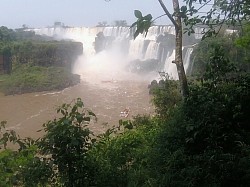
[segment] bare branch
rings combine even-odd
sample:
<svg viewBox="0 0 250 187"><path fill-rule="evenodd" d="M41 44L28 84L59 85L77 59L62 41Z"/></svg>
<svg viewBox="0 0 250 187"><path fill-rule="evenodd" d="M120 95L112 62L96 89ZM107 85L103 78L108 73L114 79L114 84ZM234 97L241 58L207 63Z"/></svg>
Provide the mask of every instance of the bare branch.
<svg viewBox="0 0 250 187"><path fill-rule="evenodd" d="M162 8L168 17L174 25L176 27L178 27L178 25L176 21L175 21L173 17L169 12L162 0L158 0L158 1L160 4Z"/></svg>

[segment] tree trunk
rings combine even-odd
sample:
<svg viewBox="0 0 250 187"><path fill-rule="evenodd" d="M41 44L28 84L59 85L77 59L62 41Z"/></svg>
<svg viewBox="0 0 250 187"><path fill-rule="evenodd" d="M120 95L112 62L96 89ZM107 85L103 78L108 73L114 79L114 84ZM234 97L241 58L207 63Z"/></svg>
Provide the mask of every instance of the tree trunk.
<svg viewBox="0 0 250 187"><path fill-rule="evenodd" d="M188 96L189 92L188 87L186 75L184 68L182 54L182 26L175 28L176 34L176 45L175 50L176 48L175 55L175 62L177 69L179 79L182 95L184 98Z"/></svg>
<svg viewBox="0 0 250 187"><path fill-rule="evenodd" d="M174 13L175 17L175 23L176 41L176 45L175 50L176 48L175 55L175 61L174 63L176 64L177 68L178 75L181 89L182 95L185 99L188 96L189 92L188 87L187 80L183 64L182 51L182 23L180 13L179 3L178 0L173 0Z"/></svg>
<svg viewBox="0 0 250 187"><path fill-rule="evenodd" d="M188 88L187 80L183 64L182 53L182 22L180 13L179 2L178 0L172 0L174 11L174 17L176 18L173 18L173 15L171 15L163 2L163 0L158 0L158 1L166 14L173 24L174 24L176 33L176 46L175 59L174 63L176 64L177 68L178 75L181 89L182 95L185 99L187 97L189 93Z"/></svg>

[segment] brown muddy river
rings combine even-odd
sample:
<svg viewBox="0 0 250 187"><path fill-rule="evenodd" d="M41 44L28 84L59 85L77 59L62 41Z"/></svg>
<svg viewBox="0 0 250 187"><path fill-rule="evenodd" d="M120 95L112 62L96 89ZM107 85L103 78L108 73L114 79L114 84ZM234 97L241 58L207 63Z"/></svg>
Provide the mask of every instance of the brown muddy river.
<svg viewBox="0 0 250 187"><path fill-rule="evenodd" d="M7 127L14 130L23 137L29 137L36 138L42 135L36 131L42 128L42 124L49 120L56 118L56 108L63 103L69 103L74 99L80 97L83 101L86 107L92 110L97 116L98 122L91 127L92 130L97 133L103 132L107 125L102 125L108 122L108 126L117 125L120 118L120 112L126 108L130 108L130 113L127 119L129 119L138 114L148 114L154 112L153 107L150 101L150 97L148 93L148 81L135 81L131 80L121 81L100 81L96 80L96 82L91 84L83 80L82 80L80 84L60 91L50 92L28 93L28 94L4 96L0 94L0 121L5 120L7 121Z"/></svg>

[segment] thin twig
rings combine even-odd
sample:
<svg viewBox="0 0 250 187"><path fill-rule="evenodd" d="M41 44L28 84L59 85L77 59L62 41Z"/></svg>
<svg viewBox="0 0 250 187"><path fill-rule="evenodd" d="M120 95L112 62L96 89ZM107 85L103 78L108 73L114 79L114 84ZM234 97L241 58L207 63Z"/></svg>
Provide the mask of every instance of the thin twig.
<svg viewBox="0 0 250 187"><path fill-rule="evenodd" d="M208 5L209 1L210 2L212 1L210 0L205 3L198 9L196 10L198 11L204 7L204 6Z"/></svg>
<svg viewBox="0 0 250 187"><path fill-rule="evenodd" d="M157 17L151 22L153 22L158 19L162 17L167 15L168 14L164 14L162 15Z"/></svg>

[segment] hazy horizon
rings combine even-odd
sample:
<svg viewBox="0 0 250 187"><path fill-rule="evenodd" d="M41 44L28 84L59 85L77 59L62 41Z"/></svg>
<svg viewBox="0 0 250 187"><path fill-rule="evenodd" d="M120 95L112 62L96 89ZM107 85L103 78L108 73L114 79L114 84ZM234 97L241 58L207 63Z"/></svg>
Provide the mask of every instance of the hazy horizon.
<svg viewBox="0 0 250 187"><path fill-rule="evenodd" d="M150 13L155 17L162 15L163 11L160 6L158 2L153 0L149 0L145 1L141 0L132 1L128 2L124 0L111 0L109 3L104 0L91 0L87 1L81 0L52 0L45 0L41 1L35 0L1 0L1 7L0 26L6 26L10 28L20 28L24 24L32 28L39 28L43 27L52 26L56 21L61 22L68 26L76 27L80 27L84 26L87 27L91 27L96 26L98 22L107 21L108 25L112 25L115 20L126 20L129 25L135 21L136 19L133 13L135 9L142 11L143 15ZM156 23L159 24L171 24L167 17L163 17L158 19ZM166 2L167 7L172 7L170 2Z"/></svg>

